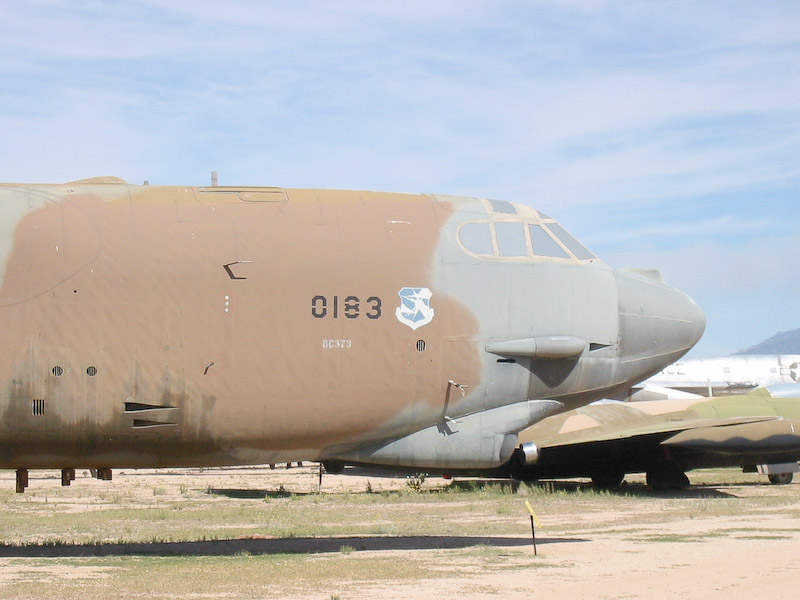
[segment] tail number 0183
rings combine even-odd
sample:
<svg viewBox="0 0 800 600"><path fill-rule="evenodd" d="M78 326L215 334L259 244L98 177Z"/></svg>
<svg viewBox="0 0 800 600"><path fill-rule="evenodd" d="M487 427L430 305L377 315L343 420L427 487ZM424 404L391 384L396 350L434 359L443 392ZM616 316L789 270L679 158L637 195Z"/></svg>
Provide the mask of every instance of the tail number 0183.
<svg viewBox="0 0 800 600"><path fill-rule="evenodd" d="M343 317L349 319L355 319L363 316L374 321L382 316L382 300L376 296L371 296L362 302L359 297L353 295L342 298L335 296L316 295L311 300L311 313L313 317L319 319L330 318L337 319Z"/></svg>

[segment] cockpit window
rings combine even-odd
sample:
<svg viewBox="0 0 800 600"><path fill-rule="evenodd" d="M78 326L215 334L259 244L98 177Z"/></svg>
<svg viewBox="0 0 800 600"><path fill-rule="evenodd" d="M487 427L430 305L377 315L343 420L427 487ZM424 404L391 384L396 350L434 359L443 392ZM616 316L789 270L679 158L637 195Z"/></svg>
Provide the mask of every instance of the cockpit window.
<svg viewBox="0 0 800 600"><path fill-rule="evenodd" d="M569 258L569 254L547 233L541 225L533 224L529 224L530 237L534 255L561 258Z"/></svg>
<svg viewBox="0 0 800 600"><path fill-rule="evenodd" d="M523 224L520 222L494 222L499 256L506 257L528 257L528 251Z"/></svg>
<svg viewBox="0 0 800 600"><path fill-rule="evenodd" d="M482 259L521 262L583 261L596 259L595 256L556 222L542 213L524 205L516 205L506 201L479 199L487 211L484 215L471 209L463 211L464 215L475 219L462 222L457 233L458 243L465 252Z"/></svg>
<svg viewBox="0 0 800 600"><path fill-rule="evenodd" d="M517 211L513 204L507 201L501 200L491 200L490 198L489 202L494 212L499 213L513 214L517 214Z"/></svg>
<svg viewBox="0 0 800 600"><path fill-rule="evenodd" d="M459 238L464 247L470 252L481 255L494 255L494 250L491 232L488 222L470 222L463 225L459 232Z"/></svg>
<svg viewBox="0 0 800 600"><path fill-rule="evenodd" d="M559 224L555 222L553 222L546 225L568 249L573 254L580 260L586 260L596 258L593 254Z"/></svg>

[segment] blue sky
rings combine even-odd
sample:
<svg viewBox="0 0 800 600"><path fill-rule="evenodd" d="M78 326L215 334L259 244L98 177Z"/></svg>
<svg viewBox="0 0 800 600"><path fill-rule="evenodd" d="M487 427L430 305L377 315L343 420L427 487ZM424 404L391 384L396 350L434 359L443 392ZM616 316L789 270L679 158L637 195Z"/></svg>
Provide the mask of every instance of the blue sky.
<svg viewBox="0 0 800 600"><path fill-rule="evenodd" d="M215 168L223 184L346 188L476 195L527 203L555 217L612 266L660 267L667 281L695 297L707 311L708 329L692 356L724 355L758 342L776 332L800 327L798 262L800 244L800 2L532 2L472 1L339 2L185 1L35 1L0 3L0 181L60 182L110 173L139 184L205 184Z"/></svg>

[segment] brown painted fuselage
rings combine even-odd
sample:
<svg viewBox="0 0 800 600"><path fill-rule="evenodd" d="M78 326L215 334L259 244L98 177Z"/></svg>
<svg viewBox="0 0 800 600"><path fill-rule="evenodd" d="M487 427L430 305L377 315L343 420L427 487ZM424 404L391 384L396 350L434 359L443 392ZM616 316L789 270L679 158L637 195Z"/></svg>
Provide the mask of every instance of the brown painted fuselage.
<svg viewBox="0 0 800 600"><path fill-rule="evenodd" d="M490 438L492 447L468 460L492 466L507 458L518 431L537 418L531 401L554 400L562 410L595 399L658 371L690 348L702 331L702 313L687 297L657 281L611 269L593 257L580 256L555 234L555 222L532 209L471 198L275 188L211 188L135 186L110 178L59 185L0 185L0 275L0 468L148 467L258 463L343 456L365 451L383 463L458 461L460 449ZM428 428L472 418L473 439L450 426L444 453L434 446L418 456L381 455L380 448ZM486 350L495 342L555 339L555 352L518 350L509 356ZM532 226L548 228L564 256L537 256ZM515 415L503 427L504 409L525 405L532 416L523 425ZM464 231L466 226L488 232L489 248L481 250ZM508 255L505 228L522 230L521 246ZM488 434L474 416L495 410ZM560 340L585 342L576 353Z"/></svg>

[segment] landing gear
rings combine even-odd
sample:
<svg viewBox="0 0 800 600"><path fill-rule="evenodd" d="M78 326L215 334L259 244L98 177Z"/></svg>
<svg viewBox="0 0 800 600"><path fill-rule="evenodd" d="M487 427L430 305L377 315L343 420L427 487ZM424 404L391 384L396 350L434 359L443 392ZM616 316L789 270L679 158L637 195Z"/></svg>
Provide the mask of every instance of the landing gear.
<svg viewBox="0 0 800 600"><path fill-rule="evenodd" d="M780 473L767 475L770 483L778 485L783 485L790 484L793 479L793 473L790 472L786 473Z"/></svg>
<svg viewBox="0 0 800 600"><path fill-rule="evenodd" d="M609 470L599 471L593 474L591 478L594 486L605 488L615 488L620 486L624 479L626 473L610 469Z"/></svg>
<svg viewBox="0 0 800 600"><path fill-rule="evenodd" d="M61 470L61 485L65 487L70 486L71 482L75 480L75 468L66 468Z"/></svg>
<svg viewBox="0 0 800 600"><path fill-rule="evenodd" d="M341 461L332 460L328 460L322 462L325 472L331 474L340 474L344 471L345 463Z"/></svg>
<svg viewBox="0 0 800 600"><path fill-rule="evenodd" d="M23 493L28 486L29 482L28 473L28 469L21 468L16 470L16 493Z"/></svg>
<svg viewBox="0 0 800 600"><path fill-rule="evenodd" d="M662 463L651 468L646 474L646 481L648 485L654 489L664 490L673 489L684 489L690 486L688 478L682 470L673 463Z"/></svg>

